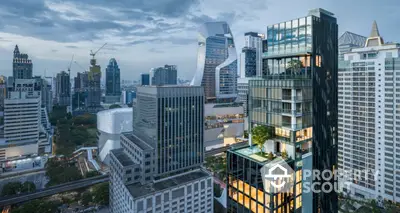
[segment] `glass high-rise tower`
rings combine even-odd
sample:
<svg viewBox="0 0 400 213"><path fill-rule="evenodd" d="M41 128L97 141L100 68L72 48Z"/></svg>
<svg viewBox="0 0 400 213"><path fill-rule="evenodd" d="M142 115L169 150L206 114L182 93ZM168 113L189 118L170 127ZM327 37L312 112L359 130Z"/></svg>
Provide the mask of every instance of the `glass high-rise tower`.
<svg viewBox="0 0 400 213"><path fill-rule="evenodd" d="M227 155L228 187L228 212L314 212L335 213L339 210L336 191L307 193L303 190L306 183L310 183L310 179L305 180L303 176L306 170L333 171L337 169L337 91L338 53L338 26L332 13L322 9L309 10L308 16L272 25L267 27L268 52L263 53L263 75L261 79L253 79L249 81L249 133L257 126L267 126L272 137L264 143L263 149L264 153L271 153L273 158L282 156L294 172L294 183L289 192L266 191L260 169L273 161L270 157L265 157L259 148L251 143L243 147L236 147L229 150ZM321 185L328 182L334 185L335 179L326 180L313 180Z"/></svg>
<svg viewBox="0 0 400 213"><path fill-rule="evenodd" d="M225 22L208 22L203 24L199 30L198 47L198 53L197 70L191 84L197 86L203 86L205 91L206 102L230 102L235 100L237 96L237 55L234 41L232 33L227 23Z"/></svg>
<svg viewBox="0 0 400 213"><path fill-rule="evenodd" d="M111 58L108 65L106 69L106 96L119 96L121 95L120 76L120 70L116 60L113 58Z"/></svg>

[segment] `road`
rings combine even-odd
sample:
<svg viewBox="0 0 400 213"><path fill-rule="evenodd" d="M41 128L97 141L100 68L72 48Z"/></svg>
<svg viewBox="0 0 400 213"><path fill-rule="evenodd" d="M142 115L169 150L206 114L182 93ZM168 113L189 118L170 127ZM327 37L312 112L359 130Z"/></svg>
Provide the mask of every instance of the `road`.
<svg viewBox="0 0 400 213"><path fill-rule="evenodd" d="M98 183L107 182L109 179L108 175L100 175L102 176L91 177L93 178L88 178L76 181L58 185L41 190L32 193L20 194L15 196L2 198L0 200L0 207L19 203L39 198L45 197L64 192L73 190L90 186Z"/></svg>

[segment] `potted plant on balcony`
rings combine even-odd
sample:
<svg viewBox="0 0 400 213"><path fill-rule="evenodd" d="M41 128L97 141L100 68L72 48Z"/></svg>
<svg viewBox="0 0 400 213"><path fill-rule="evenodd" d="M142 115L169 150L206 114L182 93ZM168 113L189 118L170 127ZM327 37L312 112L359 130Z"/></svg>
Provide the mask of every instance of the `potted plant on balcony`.
<svg viewBox="0 0 400 213"><path fill-rule="evenodd" d="M269 162L270 160L271 162L274 158L274 156L272 152L271 151L268 155Z"/></svg>
<svg viewBox="0 0 400 213"><path fill-rule="evenodd" d="M283 159L287 159L288 158L288 154L286 150L283 150L281 154L281 155Z"/></svg>
<svg viewBox="0 0 400 213"><path fill-rule="evenodd" d="M267 140L271 137L270 130L267 126L259 125L252 129L252 139L254 142L259 148L262 154L264 154L263 146L266 140Z"/></svg>

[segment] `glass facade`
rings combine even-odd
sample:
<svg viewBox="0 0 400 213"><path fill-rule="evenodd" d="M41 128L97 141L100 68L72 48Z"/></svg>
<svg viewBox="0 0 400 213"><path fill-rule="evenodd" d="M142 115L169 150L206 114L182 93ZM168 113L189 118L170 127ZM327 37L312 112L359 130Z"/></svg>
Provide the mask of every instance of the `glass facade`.
<svg viewBox="0 0 400 213"><path fill-rule="evenodd" d="M204 106L204 93L202 87L172 87L138 87L136 97L137 101L133 105L133 134L156 149L156 172L157 176L162 177L176 173L180 171L198 166L203 162Z"/></svg>
<svg viewBox="0 0 400 213"><path fill-rule="evenodd" d="M243 77L255 77L257 74L257 53L255 48L248 48L246 47L242 49L242 54L244 54L244 59L243 64L244 62L245 76Z"/></svg>
<svg viewBox="0 0 400 213"><path fill-rule="evenodd" d="M268 52L264 52L264 56L280 55L285 54L301 53L306 52L310 52L312 47L312 16L302 17L304 18L295 19L290 21L284 22L267 27L267 38Z"/></svg>
<svg viewBox="0 0 400 213"><path fill-rule="evenodd" d="M106 69L106 95L114 96L118 96L121 94L120 77L120 70L116 61L113 57L112 59L110 59L109 63Z"/></svg>
<svg viewBox="0 0 400 213"><path fill-rule="evenodd" d="M164 67L160 67L156 68L151 71L152 72L151 85L176 85L177 83L177 66L175 65L165 65Z"/></svg>
<svg viewBox="0 0 400 213"><path fill-rule="evenodd" d="M236 150L228 150L227 155L227 164L228 178L227 182L228 198L228 202L227 213L242 213L246 212L263 213L282 213L300 211L302 206L302 201L301 197L302 193L302 171L300 166L295 173L295 185L288 193L274 193L269 191L265 191L261 170L266 162L262 162L242 154L244 153L242 149L249 149L241 147ZM294 167L294 161L290 160L286 162L292 167Z"/></svg>
<svg viewBox="0 0 400 213"><path fill-rule="evenodd" d="M197 86L203 86L205 91L206 101L209 102L230 102L236 99L237 75L237 59L235 46L233 36L227 23L223 22L207 22L200 28L198 46L198 55L197 70L191 84Z"/></svg>
<svg viewBox="0 0 400 213"><path fill-rule="evenodd" d="M144 85L150 85L150 75L148 74L141 74L141 83L142 87Z"/></svg>
<svg viewBox="0 0 400 213"><path fill-rule="evenodd" d="M284 152L293 160L293 170L296 171L296 176L304 170L335 170L337 166L337 107L338 37L338 27L332 13L321 9L310 10L308 17L297 19L272 25L267 28L267 39L268 51L263 54L263 79L253 79L249 81L249 133L256 125L264 125L273 130L272 137L263 146L264 152L279 156ZM328 193L317 193L300 196L292 196L293 200L285 198L285 194L278 195L283 204L276 203L275 197L268 203L264 203L264 207L269 210L264 212L290 212L294 211L315 212L337 212L337 193L333 191ZM259 209L245 196L251 195L246 193L239 196L232 188L232 192L228 191L229 200L228 205L232 212L263 212L263 208ZM244 183L248 179L248 175L243 175L239 168L237 178ZM301 191L302 185L301 179L297 179L301 182L296 182L294 192ZM321 183L329 182L334 186L335 178L328 181L322 179L317 181ZM238 170L228 166L228 170ZM284 205L286 209L277 209ZM252 164L241 160L245 164ZM307 203L301 203L304 199ZM293 206L291 202L297 203Z"/></svg>

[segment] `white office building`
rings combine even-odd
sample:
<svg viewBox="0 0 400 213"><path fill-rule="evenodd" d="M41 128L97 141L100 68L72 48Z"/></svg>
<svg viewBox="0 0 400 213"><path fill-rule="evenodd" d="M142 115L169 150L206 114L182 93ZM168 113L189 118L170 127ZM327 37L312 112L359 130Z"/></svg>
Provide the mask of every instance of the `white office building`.
<svg viewBox="0 0 400 213"><path fill-rule="evenodd" d="M357 170L368 171L362 174L361 180L342 179L349 187L347 192L354 197L365 199L386 199L400 202L400 160L400 56L400 44L385 43L379 33L376 23L374 21L371 34L367 39L364 47L351 49L352 51L344 54L344 61L339 62L339 98L338 102L339 110L339 151L339 169L350 171Z"/></svg>
<svg viewBox="0 0 400 213"><path fill-rule="evenodd" d="M121 133L128 132L132 131L132 108L117 108L115 109L104 110L97 113L97 124L99 156L102 162L108 165L109 163L109 154L111 150L121 148L120 143L120 139Z"/></svg>

